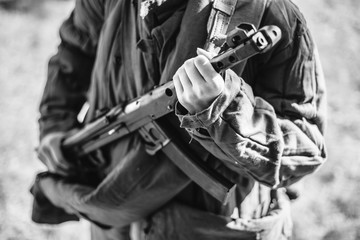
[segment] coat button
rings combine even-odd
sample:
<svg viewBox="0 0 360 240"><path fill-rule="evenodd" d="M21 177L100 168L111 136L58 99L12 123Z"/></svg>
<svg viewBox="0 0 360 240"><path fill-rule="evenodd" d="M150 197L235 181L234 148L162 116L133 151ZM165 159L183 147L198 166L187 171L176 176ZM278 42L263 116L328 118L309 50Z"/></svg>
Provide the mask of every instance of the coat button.
<svg viewBox="0 0 360 240"><path fill-rule="evenodd" d="M116 56L115 59L115 63L119 65L122 63L122 60L120 56Z"/></svg>

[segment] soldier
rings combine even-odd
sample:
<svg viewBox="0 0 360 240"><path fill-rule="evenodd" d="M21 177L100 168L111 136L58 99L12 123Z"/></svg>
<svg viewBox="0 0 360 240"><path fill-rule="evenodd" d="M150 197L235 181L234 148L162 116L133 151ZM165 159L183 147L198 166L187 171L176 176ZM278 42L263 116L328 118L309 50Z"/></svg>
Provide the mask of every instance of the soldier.
<svg viewBox="0 0 360 240"><path fill-rule="evenodd" d="M38 222L56 223L81 217L91 221L91 239L288 239L291 235L290 201L285 189L317 169L326 159L324 139L325 111L325 86L316 48L302 15L290 0L237 0L194 0L190 1L170 0L124 0L118 1L78 0L71 15L60 27L61 42L57 54L50 59L48 78L40 106L40 138L39 155L50 173L38 175L38 187L52 204L63 209L54 218L37 199L34 206L33 219ZM68 176L78 175L86 169L77 169L71 156L64 156L61 150L61 142L68 132L92 121L112 107L129 101L147 92L157 85L164 83L174 79L178 102L174 114L170 114L159 120L173 130L173 137L187 144L189 151L195 152L200 159L237 185L233 198L225 206L194 183L161 152L151 157L146 151L146 145L138 133L131 134L98 150L88 158L101 164L89 171L77 180L69 180ZM268 25L276 25L281 29L282 37L279 43L268 52L256 56L220 74L213 69L209 61L218 48L215 40L223 31L229 31L242 22L250 22L259 28ZM79 123L77 116L85 101L89 103L89 109L84 123Z"/></svg>

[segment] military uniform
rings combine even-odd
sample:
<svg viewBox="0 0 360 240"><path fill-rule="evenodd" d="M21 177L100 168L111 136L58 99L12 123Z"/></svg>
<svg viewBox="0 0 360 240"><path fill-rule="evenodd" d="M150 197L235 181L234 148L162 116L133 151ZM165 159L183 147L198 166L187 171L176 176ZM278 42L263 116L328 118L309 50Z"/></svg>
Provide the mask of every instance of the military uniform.
<svg viewBox="0 0 360 240"><path fill-rule="evenodd" d="M152 157L145 152L146 145L137 132L125 137L97 151L96 155L105 162L96 172L96 183L91 185L71 182L47 176L40 179L45 195L55 204L94 222L92 233L94 239L129 239L130 225L135 222L137 238L158 239L254 239L260 236L264 239L284 239L291 234L291 225L287 199L282 188L296 182L322 165L326 158L326 154L323 134L325 122L325 86L316 48L302 15L297 7L288 0L256 1L239 1L233 9L228 29L230 31L248 16L240 9L247 7L254 10L248 12L249 16L257 15L257 26L276 25L282 30L282 39L274 48L226 71L224 75L225 89L208 108L195 114L190 114L178 103L175 113L161 118L160 122L171 127L175 137L180 139L207 164L237 184L236 194L230 203L224 206L197 185L193 183L160 152ZM149 9L144 13L144 4L152 1L78 0L72 14L60 27L61 42L57 54L50 59L48 78L40 106L40 128L41 138L52 132L67 131L82 125L77 119L77 115L86 100L90 107L84 123L90 122L115 105L123 104L149 91L155 86L169 81L185 60L196 56L196 48L203 47L207 40L209 16L215 3L208 0L180 1L176 0L160 1L161 5ZM280 189L275 197L271 197L270 189ZM271 207L271 202L274 198L278 203Z"/></svg>

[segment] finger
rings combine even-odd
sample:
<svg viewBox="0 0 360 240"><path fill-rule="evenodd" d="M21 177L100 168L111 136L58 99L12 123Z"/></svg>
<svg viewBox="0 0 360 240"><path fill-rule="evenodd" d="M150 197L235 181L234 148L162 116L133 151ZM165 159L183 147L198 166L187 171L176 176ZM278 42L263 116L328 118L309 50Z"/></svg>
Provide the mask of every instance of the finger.
<svg viewBox="0 0 360 240"><path fill-rule="evenodd" d="M216 53L209 52L201 48L197 48L197 55L201 55L204 56L210 60L211 59L215 56L216 56Z"/></svg>
<svg viewBox="0 0 360 240"><path fill-rule="evenodd" d="M50 168L48 167L49 165L48 156L46 154L43 149L44 148L40 148L38 152L37 150L37 156L40 161L47 167Z"/></svg>
<svg viewBox="0 0 360 240"><path fill-rule="evenodd" d="M214 69L211 64L209 60L204 56L203 55L199 55L194 59L194 63L197 68L199 72L205 80L205 81L209 81L214 79L216 77L220 76Z"/></svg>
<svg viewBox="0 0 360 240"><path fill-rule="evenodd" d="M207 82L203 78L203 77L198 70L194 63L194 59L192 59L190 60L186 61L184 65L184 68L188 77L190 80L193 86L195 85L199 85Z"/></svg>
<svg viewBox="0 0 360 240"><path fill-rule="evenodd" d="M184 91L187 91L187 89L191 89L192 88L192 84L184 68L185 67L180 67L177 72L177 76L178 76Z"/></svg>
<svg viewBox="0 0 360 240"><path fill-rule="evenodd" d="M62 135L56 136L55 134L49 141L50 146L48 149L51 155L51 158L56 166L63 169L67 169L66 170L70 168L69 164L64 157L62 152L61 147Z"/></svg>
<svg viewBox="0 0 360 240"><path fill-rule="evenodd" d="M51 153L50 153L48 148L43 148L42 152L41 153L41 159L43 160L41 160L48 169L51 172L55 172L56 168L56 166L53 162L51 158Z"/></svg>
<svg viewBox="0 0 360 240"><path fill-rule="evenodd" d="M64 170L68 170L70 168L69 163L65 159L62 154L62 153L59 148L50 148L49 150L52 158L54 161L54 165L55 163L56 167Z"/></svg>
<svg viewBox="0 0 360 240"><path fill-rule="evenodd" d="M47 157L47 163L48 161L47 168L48 166L48 171L54 173L64 176L68 176L69 174L68 169L69 171L68 167L61 164L60 163L58 159L55 160L55 159L51 150L51 149L46 148L45 151L47 156L51 156L51 158Z"/></svg>
<svg viewBox="0 0 360 240"><path fill-rule="evenodd" d="M173 78L173 82L175 87L176 95L179 96L183 93L184 90L179 78L177 74L175 74Z"/></svg>

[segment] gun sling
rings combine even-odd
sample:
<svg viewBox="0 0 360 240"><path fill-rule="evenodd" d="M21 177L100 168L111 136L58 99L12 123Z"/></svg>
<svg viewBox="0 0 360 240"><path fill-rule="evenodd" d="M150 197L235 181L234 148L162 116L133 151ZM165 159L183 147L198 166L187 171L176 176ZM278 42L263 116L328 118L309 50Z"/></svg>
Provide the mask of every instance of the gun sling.
<svg viewBox="0 0 360 240"><path fill-rule="evenodd" d="M156 122L154 121L142 127L139 131L143 138L148 144L147 150L150 154L154 154L161 149L162 152L178 167L191 179L215 198L225 205L232 195L235 189L236 185L207 165L203 160L199 160L197 156L189 151L189 149L176 139L171 139L165 128L163 128Z"/></svg>

